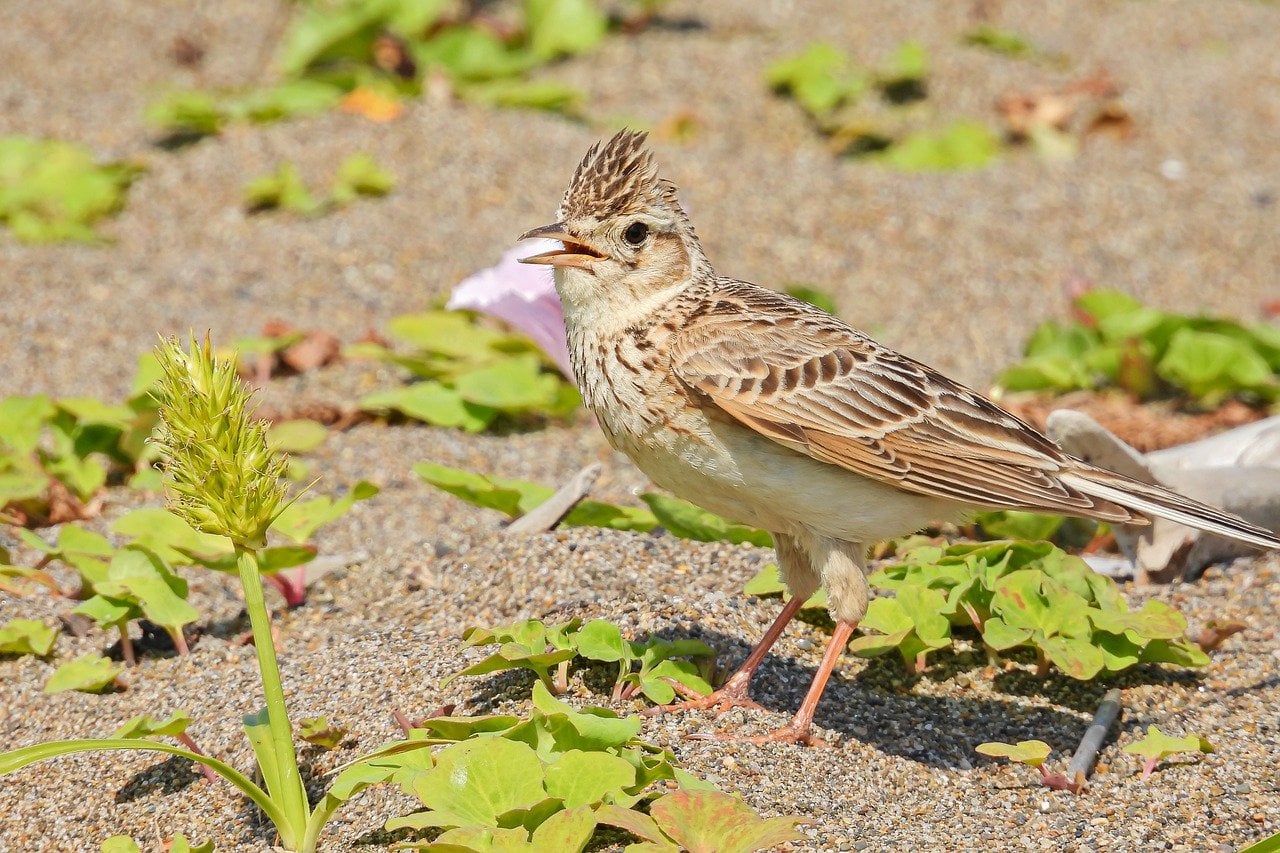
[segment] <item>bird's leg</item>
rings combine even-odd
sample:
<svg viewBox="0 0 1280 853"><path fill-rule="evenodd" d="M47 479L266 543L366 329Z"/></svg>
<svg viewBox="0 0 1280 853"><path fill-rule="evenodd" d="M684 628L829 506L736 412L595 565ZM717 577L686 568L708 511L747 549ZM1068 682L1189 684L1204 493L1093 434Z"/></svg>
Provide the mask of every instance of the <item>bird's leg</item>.
<svg viewBox="0 0 1280 853"><path fill-rule="evenodd" d="M709 709L725 712L735 707L760 708L748 695L748 687L754 674L789 623L805 603L806 598L795 596L788 601L762 638L751 651L747 658L723 686L709 695L678 703L654 707L643 712L648 716L674 711Z"/></svg>
<svg viewBox="0 0 1280 853"><path fill-rule="evenodd" d="M855 622L842 620L837 622L833 636L826 649L818 670L800 707L790 723L768 734L752 737L720 736L716 739L741 740L754 743L779 742L807 745L822 745L822 740L812 737L811 728L817 706L829 679L856 626Z"/></svg>

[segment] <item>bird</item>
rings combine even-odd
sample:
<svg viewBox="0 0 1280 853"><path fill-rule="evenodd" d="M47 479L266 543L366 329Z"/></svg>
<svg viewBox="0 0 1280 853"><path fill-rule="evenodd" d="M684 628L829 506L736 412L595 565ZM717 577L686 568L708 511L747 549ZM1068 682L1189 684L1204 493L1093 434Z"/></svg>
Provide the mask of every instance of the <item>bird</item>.
<svg viewBox="0 0 1280 853"><path fill-rule="evenodd" d="M1040 432L987 398L909 356L902 355L812 304L755 284L719 276L705 254L673 182L661 177L645 133L625 130L592 146L574 171L552 224L531 229L520 237L557 240L562 247L522 259L523 263L550 265L562 307L574 379L611 446L629 457L655 484L710 511L772 533L780 572L791 598L737 671L711 695L663 709L760 707L748 697L752 677L799 608L819 586L825 586L835 628L810 687L790 723L750 741L815 744L812 723L822 693L868 603L867 548L877 542L916 531L932 521L959 520L979 510L1009 509L1069 515L1122 524L1145 524L1155 515L1246 542L1262 549L1280 548L1279 536L1216 508L1071 457Z"/></svg>

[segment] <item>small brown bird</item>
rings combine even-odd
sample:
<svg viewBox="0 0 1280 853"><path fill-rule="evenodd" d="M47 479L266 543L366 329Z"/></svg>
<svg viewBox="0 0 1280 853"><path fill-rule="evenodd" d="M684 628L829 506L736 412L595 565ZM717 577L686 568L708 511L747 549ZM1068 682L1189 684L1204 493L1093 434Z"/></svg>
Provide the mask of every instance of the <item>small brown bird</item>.
<svg viewBox="0 0 1280 853"><path fill-rule="evenodd" d="M1280 548L1280 537L1218 509L1091 465L1066 454L1041 433L975 392L892 350L810 304L749 283L716 276L679 201L675 185L660 178L642 133L624 131L590 149L572 177L554 223L523 234L562 241L563 247L524 260L554 266L576 382L611 444L626 454L657 484L709 510L772 532L791 600L737 672L713 695L670 708L753 706L746 693L751 676L801 605L821 584L827 588L836 629L808 693L791 724L759 739L809 743L813 715L829 676L869 603L864 571L868 544L914 531L932 520L958 519L977 509L1019 509L1142 525L1151 514L1267 548Z"/></svg>

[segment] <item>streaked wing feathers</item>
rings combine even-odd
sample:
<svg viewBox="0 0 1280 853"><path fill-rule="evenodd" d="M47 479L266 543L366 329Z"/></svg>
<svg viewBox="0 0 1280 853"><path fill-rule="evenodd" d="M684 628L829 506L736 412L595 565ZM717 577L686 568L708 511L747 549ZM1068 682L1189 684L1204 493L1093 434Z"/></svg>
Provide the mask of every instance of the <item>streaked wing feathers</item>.
<svg viewBox="0 0 1280 853"><path fill-rule="evenodd" d="M1142 521L1137 515L1112 502L1085 494L1058 477L1074 463L1046 438L984 398L912 360L884 348L838 320L797 301L744 283L721 279L709 308L692 316L676 336L672 364L675 374L705 405L791 449L908 491L983 506L1066 513L1119 521Z"/></svg>

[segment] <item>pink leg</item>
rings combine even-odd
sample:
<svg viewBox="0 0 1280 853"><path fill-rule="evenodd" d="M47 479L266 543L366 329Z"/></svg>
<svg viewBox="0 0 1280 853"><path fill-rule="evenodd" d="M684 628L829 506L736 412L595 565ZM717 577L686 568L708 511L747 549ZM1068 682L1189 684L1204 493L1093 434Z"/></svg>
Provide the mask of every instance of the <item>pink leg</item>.
<svg viewBox="0 0 1280 853"><path fill-rule="evenodd" d="M744 662L722 687L709 695L683 702L647 709L644 713L650 716L673 711L709 709L724 712L736 707L761 708L748 697L748 687L754 674L789 623L803 606L805 599L793 596L787 603Z"/></svg>
<svg viewBox="0 0 1280 853"><path fill-rule="evenodd" d="M855 622L839 621L836 626L833 636L826 649L818 670L798 711L790 723L781 728L762 736L740 738L730 735L721 739L742 740L754 743L779 742L794 743L805 745L822 745L821 741L812 737L811 727L818 703L824 691L828 681L856 626Z"/></svg>

